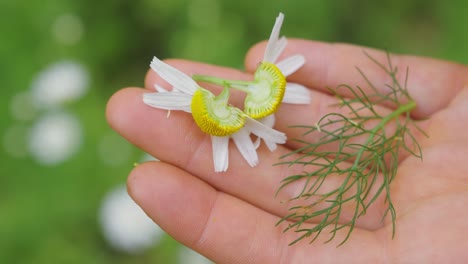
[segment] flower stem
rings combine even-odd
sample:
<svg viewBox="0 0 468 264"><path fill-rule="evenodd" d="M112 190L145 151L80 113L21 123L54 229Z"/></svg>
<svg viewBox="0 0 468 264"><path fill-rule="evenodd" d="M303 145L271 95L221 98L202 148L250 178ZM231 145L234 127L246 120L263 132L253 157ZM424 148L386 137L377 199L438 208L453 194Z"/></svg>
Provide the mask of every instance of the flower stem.
<svg viewBox="0 0 468 264"><path fill-rule="evenodd" d="M364 144L364 146L368 146L374 139L375 136L379 130L384 129L385 125L390 121L394 119L399 117L400 115L404 113L408 113L416 107L416 103L415 101L411 101L408 103L400 106L394 111L390 114L386 116L381 120L379 124L370 131L370 135ZM353 165L353 169L358 166L362 156L365 151L365 148L361 148L356 157L355 161Z"/></svg>
<svg viewBox="0 0 468 264"><path fill-rule="evenodd" d="M206 82L219 85L225 87L237 89L242 91L247 92L249 91L248 87L251 83L250 81L230 80L228 80L216 77L210 76L200 75L194 74L196 75L192 75L192 79L196 81Z"/></svg>
<svg viewBox="0 0 468 264"><path fill-rule="evenodd" d="M215 97L215 101L220 102L222 104L226 105L228 104L229 96L229 89L226 87L224 87L221 93Z"/></svg>
<svg viewBox="0 0 468 264"><path fill-rule="evenodd" d="M372 131L374 134L379 130L383 128L387 123L393 119L397 118L399 116L404 113L410 113L415 107L416 109L416 102L412 100L406 104L400 106L393 112L387 116L384 117L381 121Z"/></svg>

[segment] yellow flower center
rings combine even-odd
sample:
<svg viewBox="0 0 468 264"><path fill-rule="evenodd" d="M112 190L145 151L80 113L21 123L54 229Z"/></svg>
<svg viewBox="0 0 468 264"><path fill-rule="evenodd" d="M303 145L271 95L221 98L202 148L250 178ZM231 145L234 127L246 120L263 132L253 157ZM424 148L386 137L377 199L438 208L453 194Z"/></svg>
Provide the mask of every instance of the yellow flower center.
<svg viewBox="0 0 468 264"><path fill-rule="evenodd" d="M256 71L254 77L255 81L252 85L252 90L250 88L245 100L244 112L252 118L259 119L269 115L277 111L278 108L281 103L284 96L286 85L286 78L275 64L267 62L262 62Z"/></svg>
<svg viewBox="0 0 468 264"><path fill-rule="evenodd" d="M211 92L200 87L194 94L192 99L191 106L192 115L196 123L201 130L206 133L215 136L227 136L233 134L244 126L245 120L245 116L241 110L232 106L227 105L227 97L225 98L222 93L219 98L214 96Z"/></svg>

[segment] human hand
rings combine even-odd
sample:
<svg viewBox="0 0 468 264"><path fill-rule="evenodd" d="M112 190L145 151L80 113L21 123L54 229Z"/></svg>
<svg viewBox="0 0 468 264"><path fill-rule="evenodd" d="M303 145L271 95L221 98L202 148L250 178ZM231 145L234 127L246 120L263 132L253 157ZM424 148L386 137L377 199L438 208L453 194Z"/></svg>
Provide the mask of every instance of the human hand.
<svg viewBox="0 0 468 264"><path fill-rule="evenodd" d="M408 91L418 105L411 115L430 137L419 135L417 139L423 151L423 161L410 156L403 157L396 177L391 186L391 194L397 214L395 236L393 240L391 220L381 221L385 208L384 200L374 204L356 223L356 228L347 242L337 248L343 237L337 237L325 245L326 236L310 244L305 239L292 246L287 246L298 235L293 232L282 233L286 224L274 226L287 212L289 205L279 201L286 201L294 195L294 189L286 189L274 197L281 180L292 173L286 166L272 166L283 155L298 147L297 143L289 141L272 153L263 146L258 149L260 164L251 169L233 146L230 152L230 168L224 173L213 172L210 138L200 131L189 114L175 111L167 119L167 111L149 107L142 102L143 93L154 90L154 83L166 85L152 70L146 77L146 89L128 88L119 91L110 100L107 107L107 118L112 127L128 140L148 153L158 158L162 162L147 162L136 167L129 176L128 189L131 196L156 223L174 238L218 263L429 263L461 263L468 260L468 242L465 237L468 232L468 165L465 160L468 152L468 67L438 60L408 56L392 55L392 63L400 69L409 68ZM305 55L306 64L288 79L311 88L311 105L282 105L276 114L277 120L275 128L288 134L288 138L301 138L303 131L288 127L296 124L313 125L322 116L334 109L329 106L336 102L336 98L326 93L326 87L334 87L343 83L366 88L365 82L355 70L356 65L375 83L385 83L389 78L363 54L364 50L379 61L385 61L385 52L341 44L330 44L300 40L290 40L283 56L298 53ZM180 60L172 60L167 62L189 74L203 74L235 79L250 79L263 54L265 42L251 49L246 59L247 73L227 68ZM338 179L332 178L324 182L324 187L335 185ZM344 211L343 217L353 213ZM402 70L400 79L405 77Z"/></svg>

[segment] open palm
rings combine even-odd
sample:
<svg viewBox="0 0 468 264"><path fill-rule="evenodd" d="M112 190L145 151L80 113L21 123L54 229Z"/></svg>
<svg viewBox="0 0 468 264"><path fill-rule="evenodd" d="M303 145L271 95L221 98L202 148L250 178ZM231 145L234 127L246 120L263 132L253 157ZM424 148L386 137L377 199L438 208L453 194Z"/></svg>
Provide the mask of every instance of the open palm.
<svg viewBox="0 0 468 264"><path fill-rule="evenodd" d="M120 90L110 99L107 109L107 118L112 127L131 142L145 151L159 158L162 162L150 162L139 165L131 173L128 182L129 192L133 198L154 221L176 239L218 263L463 263L468 260L468 209L468 115L468 67L452 63L409 56L392 55L393 64L402 69L409 68L408 90L418 105L411 115L430 137L418 137L424 156L423 161L410 156L401 161L398 174L391 186L391 194L397 215L395 236L393 240L391 221L380 221L385 209L384 199L371 207L367 214L357 221L356 228L348 241L340 247L336 247L342 238L338 237L330 243L321 243L329 237L321 238L309 245L307 238L292 246L287 245L298 236L293 232L282 233L284 226L274 226L287 212L289 205L281 202L291 198L298 192L292 185L275 197L280 181L292 173L287 167L273 166L280 155L288 153L298 146L293 141L271 153L262 145L258 150L261 164L251 169L234 148L230 152L230 166L226 173L217 173L213 170L210 138L199 130L188 113L172 112L168 119L166 111L148 107L142 101L142 94L153 89L155 83L166 85L153 71L146 76L146 88L128 88ZM388 76L364 55L364 50L379 61L386 61L384 52L341 44L330 44L301 40L290 40L284 55L301 52L306 58L306 65L288 79L311 88L311 105L282 105L277 113L277 129L286 133L290 139L301 137L303 132L288 126L300 124L314 124L322 116L330 111L330 106L336 99L325 92L327 87L334 87L343 83L367 87L355 69L357 65L375 84L389 81ZM234 79L249 79L263 53L265 42L250 49L246 62L247 73L231 69L193 62L174 60L167 62L188 74L207 74ZM323 187L332 187L338 179L331 178ZM351 213L344 211L343 218Z"/></svg>

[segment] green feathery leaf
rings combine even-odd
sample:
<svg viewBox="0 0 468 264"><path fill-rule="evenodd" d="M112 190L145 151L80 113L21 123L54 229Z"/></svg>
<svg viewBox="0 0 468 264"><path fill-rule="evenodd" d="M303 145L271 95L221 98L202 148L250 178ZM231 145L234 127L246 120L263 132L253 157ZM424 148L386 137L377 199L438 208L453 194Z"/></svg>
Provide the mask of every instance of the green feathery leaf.
<svg viewBox="0 0 468 264"><path fill-rule="evenodd" d="M392 65L390 56L387 52L387 65L382 64L366 53L364 54L390 77L390 82L383 85L389 91L384 93L374 85L361 69L356 67L371 92L367 94L362 87L343 84L329 90L338 100L338 107L349 110L346 114L332 112L325 115L313 126L299 125L293 127L304 130L303 135L315 133L320 135L316 142L308 142L302 139L294 140L304 145L282 157L280 164L291 166L302 166L302 172L283 179L278 191L293 183L303 183L300 193L290 200L304 205L289 208L291 213L282 218L278 223L289 223L284 231L293 230L300 235L290 244L294 244L306 238L313 242L328 228L329 238L326 242L333 240L338 232L346 232L340 246L349 239L358 218L365 215L369 207L383 196L386 208L382 221L389 215L391 219L394 237L395 231L396 211L392 203L390 184L396 178L400 155L404 152L422 159L421 149L415 137L411 132L410 126L423 133L411 118L409 113L416 108L416 104L407 91L408 75L408 68L402 85L397 78L397 68ZM341 177L341 184L333 190L323 190L324 184L331 175ZM381 104L395 109L390 114L381 114L376 106ZM352 209L353 215L349 220L342 219L342 211L345 206ZM342 94L351 94L350 98L346 98ZM308 222L313 222L313 225L303 225ZM390 123L392 129L387 129ZM330 151L330 145L335 148ZM355 140L359 136L359 141Z"/></svg>

